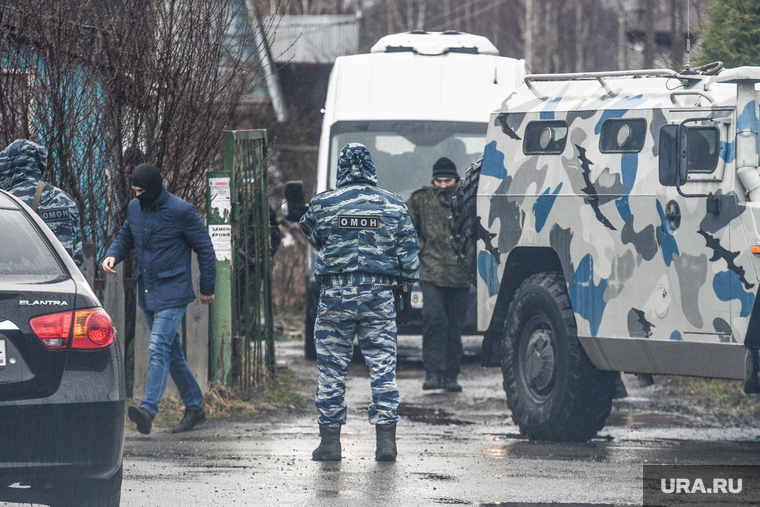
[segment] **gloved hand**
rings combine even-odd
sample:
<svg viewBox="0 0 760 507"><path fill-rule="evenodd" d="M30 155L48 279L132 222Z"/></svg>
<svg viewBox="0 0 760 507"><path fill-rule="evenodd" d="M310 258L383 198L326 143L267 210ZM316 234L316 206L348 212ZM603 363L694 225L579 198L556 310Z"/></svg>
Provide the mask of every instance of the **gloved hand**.
<svg viewBox="0 0 760 507"><path fill-rule="evenodd" d="M395 286L393 290L394 294L394 300L397 314L396 318L397 324L405 324L412 318L411 291L411 286L405 283Z"/></svg>

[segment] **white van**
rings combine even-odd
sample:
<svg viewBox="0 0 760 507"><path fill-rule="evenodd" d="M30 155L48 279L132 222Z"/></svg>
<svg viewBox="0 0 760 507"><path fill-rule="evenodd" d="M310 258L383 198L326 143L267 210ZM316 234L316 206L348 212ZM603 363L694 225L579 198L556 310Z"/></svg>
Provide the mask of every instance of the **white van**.
<svg viewBox="0 0 760 507"><path fill-rule="evenodd" d="M342 147L349 142L363 143L369 150L377 169L378 186L396 193L406 200L414 190L431 182L432 164L443 155L453 160L461 174L483 152L490 113L520 84L527 73L526 61L498 56L497 48L485 37L451 31L439 33L414 31L382 37L371 49L370 53L337 58L330 76L319 148L317 174L314 195L335 188L338 156ZM306 318L305 350L307 357L315 357L313 331L319 292L313 273L316 252L310 252L306 273L309 301ZM399 330L399 334L420 334L419 318ZM421 292L415 292L412 306L421 307ZM297 206L290 205L290 219L298 219Z"/></svg>

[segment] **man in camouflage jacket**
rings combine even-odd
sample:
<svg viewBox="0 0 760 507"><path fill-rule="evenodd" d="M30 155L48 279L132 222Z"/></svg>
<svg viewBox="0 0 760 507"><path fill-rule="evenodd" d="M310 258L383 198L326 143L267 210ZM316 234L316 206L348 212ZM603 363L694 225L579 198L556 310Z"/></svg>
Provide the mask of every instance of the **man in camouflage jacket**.
<svg viewBox="0 0 760 507"><path fill-rule="evenodd" d="M32 207L38 185L44 175L47 165L47 150L42 146L26 139L17 139L0 152L0 188L11 193ZM48 183L44 183L35 211L49 227L78 266L84 263L80 222L77 206L70 196L62 190Z"/></svg>
<svg viewBox="0 0 760 507"><path fill-rule="evenodd" d="M453 162L443 156L433 166L433 184L414 190L407 203L411 219L417 231L421 247L420 254L421 269L420 276L420 285L423 295L423 363L427 373L423 389L444 389L454 392L463 390L457 381L462 358L461 326L465 316L469 283L465 274L458 264L450 240L449 218L451 214L451 204L459 177Z"/></svg>
<svg viewBox="0 0 760 507"><path fill-rule="evenodd" d="M321 441L312 458L319 461L341 460L340 431L346 420L345 379L353 353L353 341L356 336L370 374L372 397L368 412L369 422L376 426L376 461L396 461L395 434L399 396L396 380L396 311L391 286L394 282L412 284L418 279L419 266L417 237L403 200L394 193L378 188L376 171L367 147L357 143L349 143L342 149L338 163L337 189L314 196L300 223L303 232L312 246L319 251L314 274L322 286L314 333L318 364L318 379L316 405L320 414L319 423Z"/></svg>

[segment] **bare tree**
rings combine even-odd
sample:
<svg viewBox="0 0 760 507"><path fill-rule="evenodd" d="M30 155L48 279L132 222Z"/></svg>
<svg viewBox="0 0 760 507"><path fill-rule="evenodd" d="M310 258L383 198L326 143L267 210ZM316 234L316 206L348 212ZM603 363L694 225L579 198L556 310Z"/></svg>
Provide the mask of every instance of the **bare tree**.
<svg viewBox="0 0 760 507"><path fill-rule="evenodd" d="M242 96L247 92L259 67L249 14L240 3L223 0L147 0L52 2L45 0L2 0L0 14L0 46L6 71L0 77L0 140L6 144L19 136L36 140L49 149L48 180L67 191L80 204L85 240L95 242L101 253L125 218L125 205L132 197L128 176L136 163L147 160L161 169L168 189L196 205L203 213L205 198L205 171L220 166L223 132Z"/></svg>

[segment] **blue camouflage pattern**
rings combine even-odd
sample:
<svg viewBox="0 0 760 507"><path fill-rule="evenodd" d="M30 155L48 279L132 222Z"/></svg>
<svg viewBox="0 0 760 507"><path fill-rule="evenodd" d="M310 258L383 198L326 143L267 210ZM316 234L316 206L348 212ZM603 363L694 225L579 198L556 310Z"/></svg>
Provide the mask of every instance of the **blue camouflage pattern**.
<svg viewBox="0 0 760 507"><path fill-rule="evenodd" d="M353 343L355 335L367 367L371 381L372 399L368 411L369 424L388 424L398 421L397 409L399 404L399 393L396 382L396 313L391 289L387 287L354 286L350 287L323 288L320 299L314 333L318 362L318 381L316 395L316 406L320 414L319 423L331 426L345 424L347 408L345 402L345 380L353 354Z"/></svg>
<svg viewBox="0 0 760 507"><path fill-rule="evenodd" d="M29 140L17 139L0 152L0 188L13 194L31 207L37 189L38 181L42 180L47 166L47 150L42 146ZM81 266L84 262L82 243L82 235L79 214L76 204L70 196L58 187L45 182L36 211L58 239L77 265Z"/></svg>
<svg viewBox="0 0 760 507"><path fill-rule="evenodd" d="M337 189L314 197L300 223L303 233L313 247L320 251L314 273L322 286L314 333L319 372L316 400L316 406L320 414L319 423L334 427L346 422L345 379L353 353L353 342L356 337L370 375L372 394L368 417L371 424L389 424L398 421L397 411L399 396L396 380L396 314L391 287L392 282L413 283L419 279L418 238L403 200L394 193L378 188L376 171L367 147L357 143L349 143L342 149L338 164Z"/></svg>
<svg viewBox="0 0 760 507"><path fill-rule="evenodd" d="M307 211L300 221L301 228L308 241L319 252L314 275L321 281L326 278L342 278L346 286L390 282L413 283L419 279L418 238L404 202L399 196L392 192L378 188L376 171L369 152L366 147L358 143L349 143L343 148L338 162L337 189L319 194L313 198ZM340 227L340 218L345 216L373 217L379 219L376 229L363 228L347 229Z"/></svg>

